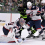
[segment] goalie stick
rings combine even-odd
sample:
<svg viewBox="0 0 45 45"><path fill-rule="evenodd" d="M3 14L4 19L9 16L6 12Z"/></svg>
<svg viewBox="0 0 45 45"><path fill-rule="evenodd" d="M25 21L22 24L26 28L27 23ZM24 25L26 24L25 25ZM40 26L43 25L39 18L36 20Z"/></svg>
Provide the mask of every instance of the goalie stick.
<svg viewBox="0 0 45 45"><path fill-rule="evenodd" d="M23 41L23 39L20 43L16 40L19 40L15 38L15 30L17 30L17 28L16 28L14 29L13 29L12 33L6 37L10 37L14 39L17 45L21 45Z"/></svg>

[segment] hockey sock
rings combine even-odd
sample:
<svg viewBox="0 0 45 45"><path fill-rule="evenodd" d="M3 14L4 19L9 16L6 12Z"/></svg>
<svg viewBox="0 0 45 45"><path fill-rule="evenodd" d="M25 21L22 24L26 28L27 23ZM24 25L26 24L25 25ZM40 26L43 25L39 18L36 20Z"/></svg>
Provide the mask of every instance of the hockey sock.
<svg viewBox="0 0 45 45"><path fill-rule="evenodd" d="M45 29L44 27L39 33L42 34Z"/></svg>
<svg viewBox="0 0 45 45"><path fill-rule="evenodd" d="M31 28L32 34L33 34L37 31L35 30Z"/></svg>

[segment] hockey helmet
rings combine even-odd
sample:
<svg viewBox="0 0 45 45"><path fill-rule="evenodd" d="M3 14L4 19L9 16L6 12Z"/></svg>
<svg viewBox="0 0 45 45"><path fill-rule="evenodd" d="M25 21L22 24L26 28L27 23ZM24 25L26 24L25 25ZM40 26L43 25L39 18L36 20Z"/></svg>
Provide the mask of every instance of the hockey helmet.
<svg viewBox="0 0 45 45"><path fill-rule="evenodd" d="M22 18L20 18L19 21L21 25L24 25L25 24L25 20Z"/></svg>
<svg viewBox="0 0 45 45"><path fill-rule="evenodd" d="M32 6L32 3L31 2L27 2L27 6L28 8Z"/></svg>
<svg viewBox="0 0 45 45"><path fill-rule="evenodd" d="M44 4L45 2L45 1L42 1L40 2Z"/></svg>

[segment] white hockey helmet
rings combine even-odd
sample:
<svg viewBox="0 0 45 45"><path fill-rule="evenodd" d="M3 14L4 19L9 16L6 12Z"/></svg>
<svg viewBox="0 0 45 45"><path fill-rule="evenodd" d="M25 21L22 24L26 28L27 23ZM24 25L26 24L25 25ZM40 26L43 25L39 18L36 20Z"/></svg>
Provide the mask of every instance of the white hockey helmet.
<svg viewBox="0 0 45 45"><path fill-rule="evenodd" d="M31 7L32 5L32 3L31 2L27 2L27 7Z"/></svg>
<svg viewBox="0 0 45 45"><path fill-rule="evenodd" d="M45 2L44 0L40 2L44 4Z"/></svg>

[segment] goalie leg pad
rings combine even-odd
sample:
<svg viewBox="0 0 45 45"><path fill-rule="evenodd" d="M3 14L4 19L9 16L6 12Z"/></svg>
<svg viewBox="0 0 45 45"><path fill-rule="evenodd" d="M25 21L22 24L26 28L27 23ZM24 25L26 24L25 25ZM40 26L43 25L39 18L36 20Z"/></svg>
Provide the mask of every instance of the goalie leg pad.
<svg viewBox="0 0 45 45"><path fill-rule="evenodd" d="M3 31L4 35L8 35L9 31L9 30L4 27L3 26Z"/></svg>

